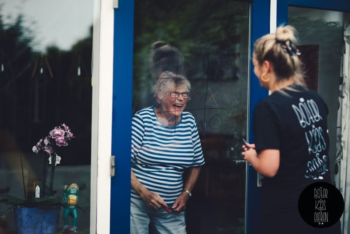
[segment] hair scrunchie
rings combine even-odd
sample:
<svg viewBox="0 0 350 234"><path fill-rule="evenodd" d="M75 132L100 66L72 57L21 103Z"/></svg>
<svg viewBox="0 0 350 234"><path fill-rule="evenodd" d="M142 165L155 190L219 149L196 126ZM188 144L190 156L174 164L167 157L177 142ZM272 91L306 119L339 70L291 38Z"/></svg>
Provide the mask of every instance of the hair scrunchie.
<svg viewBox="0 0 350 234"><path fill-rule="evenodd" d="M299 56L302 54L300 52L293 43L289 40L285 41L281 41L277 40L277 44L278 42L281 46L282 50L292 56L296 55Z"/></svg>

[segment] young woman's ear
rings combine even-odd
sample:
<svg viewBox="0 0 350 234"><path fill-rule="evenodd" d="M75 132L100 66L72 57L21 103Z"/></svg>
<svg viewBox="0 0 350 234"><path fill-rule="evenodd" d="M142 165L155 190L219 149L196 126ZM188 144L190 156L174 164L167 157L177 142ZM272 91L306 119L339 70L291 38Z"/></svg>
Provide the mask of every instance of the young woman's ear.
<svg viewBox="0 0 350 234"><path fill-rule="evenodd" d="M271 71L272 67L270 62L266 60L263 62L263 66L264 68L266 73L272 72Z"/></svg>

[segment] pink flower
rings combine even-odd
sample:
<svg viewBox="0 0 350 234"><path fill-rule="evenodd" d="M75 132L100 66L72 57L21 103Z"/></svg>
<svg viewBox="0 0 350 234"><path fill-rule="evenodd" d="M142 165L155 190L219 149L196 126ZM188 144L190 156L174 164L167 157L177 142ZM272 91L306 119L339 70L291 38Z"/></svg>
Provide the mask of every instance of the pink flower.
<svg viewBox="0 0 350 234"><path fill-rule="evenodd" d="M34 146L33 145L32 151L37 154L42 148L42 141L44 140L40 139L38 143Z"/></svg>
<svg viewBox="0 0 350 234"><path fill-rule="evenodd" d="M43 139L40 139L38 143L36 145L37 148L41 148L41 146Z"/></svg>
<svg viewBox="0 0 350 234"><path fill-rule="evenodd" d="M66 136L70 141L71 138L75 138L75 137L72 132L68 131L66 132Z"/></svg>
<svg viewBox="0 0 350 234"><path fill-rule="evenodd" d="M63 137L59 137L54 141L56 141L56 145L60 147L63 146L67 146L68 144L65 140L65 138Z"/></svg>
<svg viewBox="0 0 350 234"><path fill-rule="evenodd" d="M64 137L65 131L62 129L58 127L54 128L51 132L50 130L50 136L54 139L61 137Z"/></svg>
<svg viewBox="0 0 350 234"><path fill-rule="evenodd" d="M53 144L50 140L55 139L55 142L58 147L67 146L69 146L68 145L67 141L70 140L75 137L68 126L64 123L60 126L55 128L49 132L49 136L46 137L39 140L39 141L32 149L33 152L36 153L40 152L41 150L51 155L51 154L55 153L54 146L53 148Z"/></svg>
<svg viewBox="0 0 350 234"><path fill-rule="evenodd" d="M67 125L63 123L63 124L60 125L63 126L65 131L70 131L70 129Z"/></svg>
<svg viewBox="0 0 350 234"><path fill-rule="evenodd" d="M50 142L49 143L49 138L47 137L45 137L44 141L44 145L48 145Z"/></svg>
<svg viewBox="0 0 350 234"><path fill-rule="evenodd" d="M68 139L69 141L71 138L75 138L75 137L68 126L67 125L63 123L63 124L60 125L64 127L64 130L66 134L66 136Z"/></svg>
<svg viewBox="0 0 350 234"><path fill-rule="evenodd" d="M48 146L44 146L42 150L49 154L52 154L53 153L53 149L52 148Z"/></svg>

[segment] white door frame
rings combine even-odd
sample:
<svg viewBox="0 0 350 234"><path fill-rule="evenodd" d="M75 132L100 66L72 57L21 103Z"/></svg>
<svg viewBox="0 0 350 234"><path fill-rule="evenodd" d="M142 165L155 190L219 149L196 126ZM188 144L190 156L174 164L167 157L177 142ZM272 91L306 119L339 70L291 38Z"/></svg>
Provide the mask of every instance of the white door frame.
<svg viewBox="0 0 350 234"><path fill-rule="evenodd" d="M90 228L90 234L101 233L106 234L110 233L110 214L111 192L110 160L111 156L112 130L112 109L113 87L113 54L114 32L114 15L113 0L94 0L93 37L92 74L92 87L93 91L92 106L92 136L91 143L91 195Z"/></svg>

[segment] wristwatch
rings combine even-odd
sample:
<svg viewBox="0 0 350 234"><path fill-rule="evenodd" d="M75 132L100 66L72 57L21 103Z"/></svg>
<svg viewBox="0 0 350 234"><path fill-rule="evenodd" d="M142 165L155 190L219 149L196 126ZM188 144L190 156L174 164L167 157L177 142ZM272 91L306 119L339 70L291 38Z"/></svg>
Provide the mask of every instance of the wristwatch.
<svg viewBox="0 0 350 234"><path fill-rule="evenodd" d="M188 190L184 189L183 192L186 192L191 198L192 194L189 190Z"/></svg>

